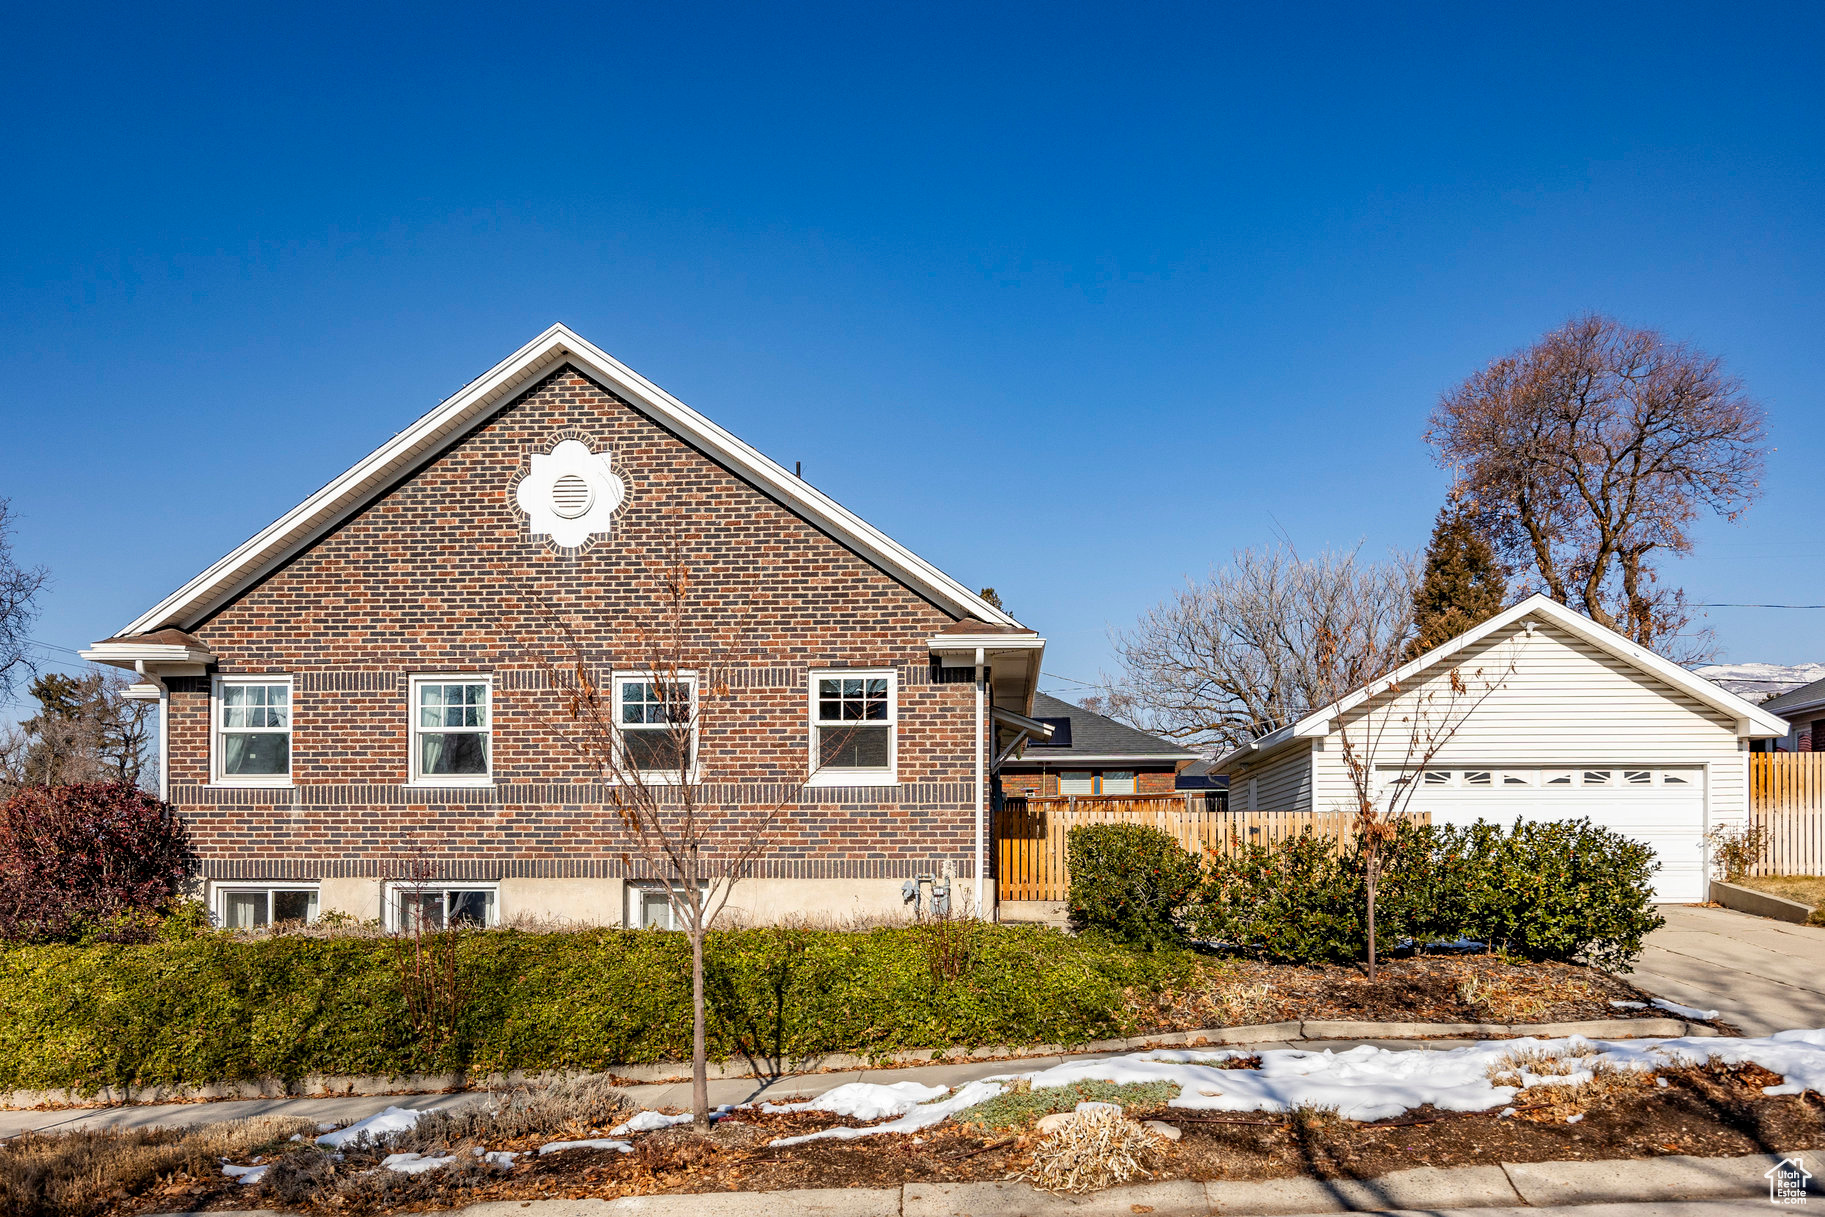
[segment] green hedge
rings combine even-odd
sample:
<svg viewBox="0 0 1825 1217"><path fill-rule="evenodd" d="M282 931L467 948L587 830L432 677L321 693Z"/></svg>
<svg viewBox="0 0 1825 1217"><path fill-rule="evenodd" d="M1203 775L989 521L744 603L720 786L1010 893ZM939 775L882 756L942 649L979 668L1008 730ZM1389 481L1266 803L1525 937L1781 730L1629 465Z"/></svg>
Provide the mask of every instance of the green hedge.
<svg viewBox="0 0 1825 1217"><path fill-rule="evenodd" d="M23 946L0 949L0 1089L191 1083L301 1077L311 1073L388 1075L457 1069L607 1069L615 1065L689 1059L689 950L683 934L618 929L537 935L504 930L463 934L458 963L468 992L452 1040L432 1054L416 1043L406 1017L393 945L381 939L286 937L254 940L216 933L147 945ZM1040 927L972 925L968 965L954 983L936 983L916 927L857 932L761 929L713 933L707 951L713 1056L861 1053L1002 1043L1081 1042L1128 1032L1124 990L1156 991L1186 981L1196 963L1184 953L1145 953Z"/></svg>
<svg viewBox="0 0 1825 1217"><path fill-rule="evenodd" d="M1072 877L1067 903L1070 922L1078 930L1094 930L1146 949L1181 943L1185 937L1177 919L1181 909L1198 892L1203 872L1198 858L1180 846L1172 836L1159 829L1131 823L1108 823L1072 827L1067 838L1068 870Z"/></svg>
<svg viewBox="0 0 1825 1217"><path fill-rule="evenodd" d="M1383 854L1377 902L1377 948L1384 954L1404 940L1435 942L1464 936L1525 959L1578 961L1626 972L1647 934L1664 923L1652 908L1651 876L1657 865L1652 848L1585 820L1546 823L1519 820L1509 828L1486 823L1435 828L1403 821ZM1358 840L1342 847L1307 833L1267 846L1244 844L1230 854L1209 859L1203 891L1182 913L1202 935L1267 959L1296 963L1351 962L1365 956L1366 865Z"/></svg>

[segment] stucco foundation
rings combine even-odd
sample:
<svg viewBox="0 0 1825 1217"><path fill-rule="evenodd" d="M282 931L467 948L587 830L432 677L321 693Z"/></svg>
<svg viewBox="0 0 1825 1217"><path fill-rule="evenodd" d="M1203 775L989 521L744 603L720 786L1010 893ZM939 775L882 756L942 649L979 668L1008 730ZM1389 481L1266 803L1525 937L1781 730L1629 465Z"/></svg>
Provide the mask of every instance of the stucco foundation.
<svg viewBox="0 0 1825 1217"><path fill-rule="evenodd" d="M624 921L625 905L624 881L619 879L526 878L503 878L499 885L499 915L502 921L511 921L517 918L594 925L618 925Z"/></svg>
<svg viewBox="0 0 1825 1217"><path fill-rule="evenodd" d="M381 882L375 879L359 878L326 878L318 881L320 914L334 911L344 913L361 921L380 919L382 913Z"/></svg>

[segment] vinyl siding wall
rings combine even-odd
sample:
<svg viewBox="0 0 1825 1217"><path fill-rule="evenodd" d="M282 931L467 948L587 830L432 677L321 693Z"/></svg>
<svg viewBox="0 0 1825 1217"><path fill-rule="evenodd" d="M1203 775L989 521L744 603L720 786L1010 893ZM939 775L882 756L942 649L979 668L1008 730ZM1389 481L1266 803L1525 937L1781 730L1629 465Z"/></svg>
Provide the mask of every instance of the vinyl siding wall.
<svg viewBox="0 0 1825 1217"><path fill-rule="evenodd" d="M1411 728L1394 721L1377 737L1375 721L1390 713L1410 715L1427 695L1433 696L1426 714L1435 722L1452 703L1449 674L1454 666L1470 690L1456 699L1453 717L1463 721L1433 762L1435 767L1705 765L1710 824L1741 823L1746 816L1747 752L1740 747L1734 721L1638 668L1617 659L1549 623L1540 622L1530 638L1518 624L1506 637L1492 638L1413 682L1394 699L1355 710L1343 727L1353 741L1377 739L1375 765L1399 767L1405 758ZM1336 732L1310 753L1317 811L1345 809L1354 804ZM1498 687L1465 716L1464 709L1477 701L1491 682Z"/></svg>
<svg viewBox="0 0 1825 1217"><path fill-rule="evenodd" d="M1285 753L1256 766L1233 771L1230 785L1232 805L1238 809L1273 811L1311 811L1313 804L1313 777L1309 744L1299 743ZM1256 781L1255 800L1251 808L1237 796L1239 791L1245 791L1250 778Z"/></svg>

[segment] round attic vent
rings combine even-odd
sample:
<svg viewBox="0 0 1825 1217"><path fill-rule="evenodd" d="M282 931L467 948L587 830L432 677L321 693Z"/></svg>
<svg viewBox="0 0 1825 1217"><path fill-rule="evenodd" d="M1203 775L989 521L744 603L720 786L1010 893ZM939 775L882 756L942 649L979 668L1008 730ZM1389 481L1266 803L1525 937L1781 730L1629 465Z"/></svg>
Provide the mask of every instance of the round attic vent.
<svg viewBox="0 0 1825 1217"><path fill-rule="evenodd" d="M558 478L552 486L553 509L558 516L567 519L577 519L589 510L594 500L594 491L583 478L573 474L568 474Z"/></svg>

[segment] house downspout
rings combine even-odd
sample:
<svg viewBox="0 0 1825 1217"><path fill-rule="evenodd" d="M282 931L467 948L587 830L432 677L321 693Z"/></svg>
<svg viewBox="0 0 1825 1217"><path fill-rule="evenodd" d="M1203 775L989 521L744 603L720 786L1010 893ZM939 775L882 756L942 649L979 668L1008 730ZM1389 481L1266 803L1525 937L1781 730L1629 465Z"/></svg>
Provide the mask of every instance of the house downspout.
<svg viewBox="0 0 1825 1217"><path fill-rule="evenodd" d="M156 686L158 690L158 702L157 719L158 741L157 757L159 772L159 799L164 802L169 802L170 790L169 765L169 689L157 673L149 670L146 661L136 661L134 667L141 679Z"/></svg>
<svg viewBox="0 0 1825 1217"><path fill-rule="evenodd" d="M984 721L985 691L984 686L984 671L985 653L983 648L977 648L975 656L975 789L974 814L975 856L975 914L980 920L984 915L985 832L984 815L984 795L987 777L985 770Z"/></svg>

